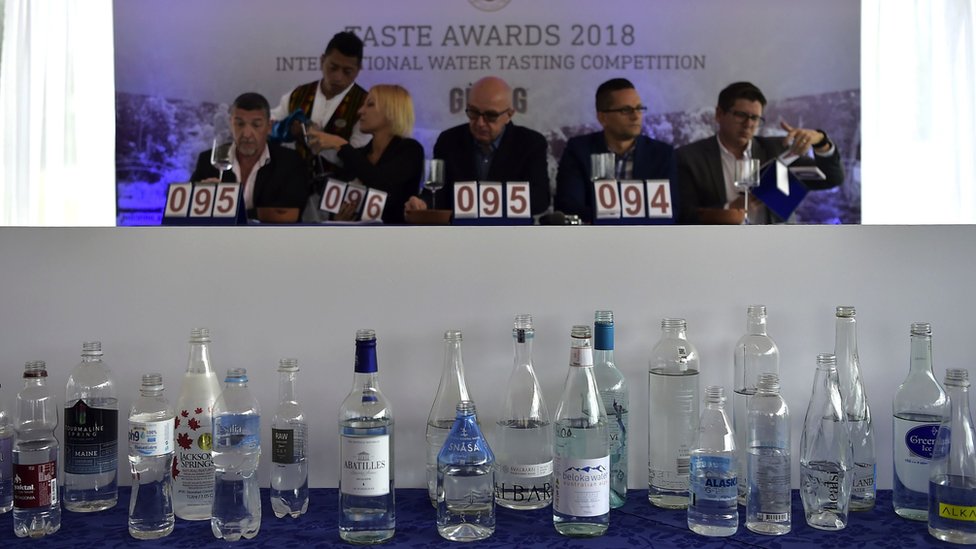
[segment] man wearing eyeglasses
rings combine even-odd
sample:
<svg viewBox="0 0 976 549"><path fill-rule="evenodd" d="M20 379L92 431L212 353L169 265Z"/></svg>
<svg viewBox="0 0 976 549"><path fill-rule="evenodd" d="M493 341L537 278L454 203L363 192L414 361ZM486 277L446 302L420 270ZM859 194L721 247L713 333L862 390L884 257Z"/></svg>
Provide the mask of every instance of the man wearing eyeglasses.
<svg viewBox="0 0 976 549"><path fill-rule="evenodd" d="M816 165L827 177L822 181L804 181L805 186L813 191L840 186L845 177L837 149L824 130L795 128L785 122L780 122L781 128L787 132L786 136L766 137L754 135L765 121L763 114L767 101L759 88L748 82L735 82L720 92L715 114L718 130L716 135L678 148L676 152L682 223L699 223L699 208L716 208L741 207L742 199L734 184L735 160L744 158L757 159L763 164L787 151L789 155L800 155L793 165ZM750 200L750 223L770 223L783 221L757 201ZM812 160L808 157L811 148L815 154Z"/></svg>
<svg viewBox="0 0 976 549"><path fill-rule="evenodd" d="M615 175L617 180L636 179L666 179L671 181L671 197L676 196L674 151L671 145L642 135L643 116L647 109L630 80L615 78L601 84L596 91L597 120L604 130L571 138L566 145L558 167L554 209L563 213L577 215L586 223L592 223L595 215L594 188L591 181L591 154L612 152L615 156Z"/></svg>
<svg viewBox="0 0 976 549"><path fill-rule="evenodd" d="M528 181L530 188L531 213L537 216L550 208L550 190L547 161L547 142L543 135L533 130L513 123L512 89L502 78L490 76L478 80L470 90L465 112L470 122L442 131L434 145L433 157L444 160L445 170L443 188L436 193L437 208L453 209L454 183L460 181L490 181L507 182ZM426 208L426 204L417 197L412 197L405 206L406 210Z"/></svg>

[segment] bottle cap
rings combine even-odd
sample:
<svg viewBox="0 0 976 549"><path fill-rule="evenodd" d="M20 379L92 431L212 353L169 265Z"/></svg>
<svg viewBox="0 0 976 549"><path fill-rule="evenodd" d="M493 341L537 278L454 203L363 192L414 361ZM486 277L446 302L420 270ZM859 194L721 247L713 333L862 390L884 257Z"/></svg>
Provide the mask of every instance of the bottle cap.
<svg viewBox="0 0 976 549"><path fill-rule="evenodd" d="M278 372L299 372L298 359L294 358L283 358L279 360Z"/></svg>
<svg viewBox="0 0 976 549"><path fill-rule="evenodd" d="M930 323L926 322L913 322L911 325L911 335L931 336L931 327Z"/></svg>
<svg viewBox="0 0 976 549"><path fill-rule="evenodd" d="M196 328L191 330L190 343L208 343L211 341L209 332L209 328Z"/></svg>
<svg viewBox="0 0 976 549"><path fill-rule="evenodd" d="M968 377L968 370L964 369L947 369L945 377L945 385L949 386L964 387L969 387L970 383Z"/></svg>
<svg viewBox="0 0 976 549"><path fill-rule="evenodd" d="M855 307L853 306L836 306L836 317L841 318L854 318L856 314Z"/></svg>

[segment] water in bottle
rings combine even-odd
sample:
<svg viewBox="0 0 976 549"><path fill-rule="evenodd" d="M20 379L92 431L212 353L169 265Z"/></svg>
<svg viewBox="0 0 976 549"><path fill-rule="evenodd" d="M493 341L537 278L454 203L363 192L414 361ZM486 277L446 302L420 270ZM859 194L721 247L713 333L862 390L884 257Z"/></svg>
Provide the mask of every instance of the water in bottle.
<svg viewBox="0 0 976 549"><path fill-rule="evenodd" d="M436 523L439 534L446 539L453 541L474 541L486 539L495 532L494 456L478 425L474 401L462 400L456 405L457 417L438 456L437 497Z"/></svg>
<svg viewBox="0 0 976 549"><path fill-rule="evenodd" d="M26 364L24 374L24 388L17 394L17 414L15 420L16 437L12 453L14 476L17 480L14 484L13 528L16 536L38 538L57 532L61 525L61 508L57 476L59 447L55 434L58 420L55 400L48 390L46 364L42 361L33 361Z"/></svg>
<svg viewBox="0 0 976 549"><path fill-rule="evenodd" d="M928 509L928 529L930 534L939 540L960 544L976 544L976 434L970 409L968 369L948 369L944 381L949 400L949 414L941 422L930 464L929 504Z"/></svg>
<svg viewBox="0 0 976 549"><path fill-rule="evenodd" d="M611 508L620 508L626 501L628 478L628 438L629 390L625 376L617 367L614 357L614 320L612 310L595 311L595 318L593 330L594 340L594 365L593 370L607 417L610 448L611 471L610 502Z"/></svg>
<svg viewBox="0 0 976 549"><path fill-rule="evenodd" d="M260 443L260 408L258 402L250 393L247 386L248 379L244 368L232 368L227 371L224 388L213 407L213 448L212 452L215 475L211 527L215 537L229 541L255 537L260 529L261 513L261 500L257 472L261 452Z"/></svg>
<svg viewBox="0 0 976 549"><path fill-rule="evenodd" d="M850 501L850 511L867 511L874 507L876 496L876 463L872 416L860 370L860 364L856 336L855 308L851 306L837 306L836 311L836 330L835 351L841 396L850 431L854 458L853 483Z"/></svg>
<svg viewBox="0 0 976 549"><path fill-rule="evenodd" d="M789 533L791 529L791 427L788 406L779 394L780 384L778 375L774 373L762 373L759 378L756 394L748 399L746 416L748 476L749 485L747 495L745 526L751 531L761 534L778 535Z"/></svg>
<svg viewBox="0 0 976 549"><path fill-rule="evenodd" d="M309 499L307 449L307 422L297 396L297 375L299 371L297 359L289 358L279 360L279 400L272 422L272 453L270 499L273 512L278 519L288 515L295 519L306 512Z"/></svg>
<svg viewBox="0 0 976 549"><path fill-rule="evenodd" d="M455 422L457 404L462 400L470 400L469 394L466 388L461 350L462 334L460 330L449 330L444 333L444 365L435 397L428 417L426 429L427 451L426 472L428 495L432 505L437 506L437 492L436 488L438 469L437 460L448 434Z"/></svg>
<svg viewBox="0 0 976 549"><path fill-rule="evenodd" d="M710 385L706 390L705 405L700 418L698 435L690 457L690 499L687 512L688 528L701 535L717 537L731 536L736 533L738 525L737 494L738 474L737 457L733 430L725 411L725 397L724 388Z"/></svg>
<svg viewBox="0 0 976 549"><path fill-rule="evenodd" d="M129 534L138 539L155 539L169 535L173 530L175 522L172 492L172 464L175 442L174 430L175 422L175 411L163 395L164 387L161 373L143 374L139 397L132 405L128 419L128 454L132 480L132 485L128 516Z"/></svg>
<svg viewBox="0 0 976 549"><path fill-rule="evenodd" d="M8 512L13 509L13 485L12 480L13 476L12 453L15 430L9 416L0 402L0 514Z"/></svg>

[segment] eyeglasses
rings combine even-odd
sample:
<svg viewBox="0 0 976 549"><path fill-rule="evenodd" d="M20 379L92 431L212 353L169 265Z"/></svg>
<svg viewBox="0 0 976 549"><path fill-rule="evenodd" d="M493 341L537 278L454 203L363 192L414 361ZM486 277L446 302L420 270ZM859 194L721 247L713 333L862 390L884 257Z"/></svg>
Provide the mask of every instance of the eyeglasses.
<svg viewBox="0 0 976 549"><path fill-rule="evenodd" d="M734 110L729 112L738 122L743 123L747 121L755 122L756 124L760 126L764 124L766 120L763 116L754 114L750 114L742 111Z"/></svg>
<svg viewBox="0 0 976 549"><path fill-rule="evenodd" d="M605 109L600 111L606 113L618 113L622 114L626 116L630 116L636 113L645 113L648 109L648 107L643 105L639 105L635 107L628 106L624 107L620 107L612 109Z"/></svg>
<svg viewBox="0 0 976 549"><path fill-rule="evenodd" d="M475 121L482 117L488 124L497 122L500 117L511 114L511 109L500 112L490 111L481 111L475 108L469 106L465 109L465 113L471 121Z"/></svg>

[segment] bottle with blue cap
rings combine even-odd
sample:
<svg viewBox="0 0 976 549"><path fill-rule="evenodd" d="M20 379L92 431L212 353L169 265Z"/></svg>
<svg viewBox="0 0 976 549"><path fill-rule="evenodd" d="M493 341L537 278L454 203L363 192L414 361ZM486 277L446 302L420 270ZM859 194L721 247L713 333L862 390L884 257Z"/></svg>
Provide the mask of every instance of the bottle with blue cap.
<svg viewBox="0 0 976 549"><path fill-rule="evenodd" d="M213 408L213 447L212 452L215 477L211 525L215 537L229 541L236 541L242 537L250 539L256 536L260 529L261 513L261 500L257 472L261 452L260 443L260 406L249 390L247 372L245 368L232 368L227 371L224 388Z"/></svg>

